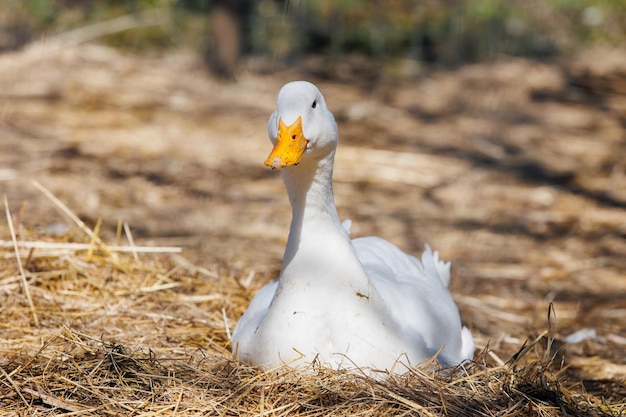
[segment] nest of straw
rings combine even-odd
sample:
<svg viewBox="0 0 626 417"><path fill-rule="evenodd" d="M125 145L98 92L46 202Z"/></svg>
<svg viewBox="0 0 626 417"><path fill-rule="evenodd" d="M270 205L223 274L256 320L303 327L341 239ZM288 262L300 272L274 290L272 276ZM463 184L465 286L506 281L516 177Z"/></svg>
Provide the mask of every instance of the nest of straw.
<svg viewBox="0 0 626 417"><path fill-rule="evenodd" d="M617 380L605 399L586 393L579 385L564 377L551 328L528 341L508 361L503 361L487 346L472 362L447 371L416 368L404 376L391 375L379 382L361 375L320 368L307 376L285 368L267 373L234 361L229 348L230 329L256 291L244 271L218 266L210 270L188 263L177 248L136 246L129 228L120 225L116 245L103 243L96 227L91 229L42 186L37 185L76 226L61 237L27 229L19 215L12 215L5 199L6 223L0 230L2 236L0 290L2 321L0 344L0 404L7 415L201 415L314 415L529 416L605 416L621 414L624 390Z"/></svg>

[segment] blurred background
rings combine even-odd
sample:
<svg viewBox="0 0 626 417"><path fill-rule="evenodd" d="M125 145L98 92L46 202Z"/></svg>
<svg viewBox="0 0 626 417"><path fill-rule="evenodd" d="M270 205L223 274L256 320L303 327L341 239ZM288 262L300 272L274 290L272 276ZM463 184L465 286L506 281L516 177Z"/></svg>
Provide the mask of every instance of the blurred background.
<svg viewBox="0 0 626 417"><path fill-rule="evenodd" d="M202 53L217 75L232 78L240 58L263 58L265 65L287 65L313 53L331 59L339 59L347 54L367 57L368 70L384 73L394 70L411 70L410 64L454 66L497 58L504 55L544 58L571 54L592 44L621 45L626 39L626 3L622 0L532 0L528 1L470 0L445 1L427 0L349 0L340 2L329 0L114 0L105 1L85 0L5 0L0 7L0 51L19 49L30 42L63 36L75 42L98 41L107 45L135 52L151 52L177 48L189 48Z"/></svg>
<svg viewBox="0 0 626 417"><path fill-rule="evenodd" d="M342 143L335 177L340 216L355 218L355 234L380 234L415 252L424 242L455 235L448 245L453 251L465 245L464 232L488 229L492 240L559 238L575 232L581 205L562 203L566 213L553 213L553 202L572 197L605 210L626 207L625 165L626 85L626 4L624 0L473 1L361 0L210 0L4 0L0 5L0 185L16 203L39 195L27 182L36 177L93 224L100 217L106 219L101 233L114 230L118 216L133 224L139 237L167 239L199 250L200 255L226 259L243 245L271 235L277 241L272 266L279 262L289 217L278 177L261 165L267 151L266 124L280 86L293 79L307 79L319 85L338 121ZM548 214L520 216L520 210L546 200ZM623 228L619 215L602 228ZM413 194L404 206L392 195ZM242 220L257 228L237 228ZM482 195L491 183L498 191ZM45 223L50 223L48 211L41 211ZM526 196L517 201L510 200L513 194ZM39 212L39 204L32 204L31 212Z"/></svg>
<svg viewBox="0 0 626 417"><path fill-rule="evenodd" d="M342 143L336 177L341 215L362 220L354 225L356 234L379 233L414 251L445 233L427 229L441 223L452 233L490 228L490 233L511 243L511 234L538 239L529 232L538 229L539 238L577 231L571 224L581 207L566 203L566 214L520 218L516 204L536 205L536 201L559 201L560 192L601 208L616 209L626 206L625 164L626 86L626 4L624 0L473 1L361 0L210 0L4 0L0 5L0 184L16 203L38 194L25 185L32 177L45 181L86 219L106 218L103 232L114 229L117 216L135 225L138 236L180 239L177 243L211 246L199 252L219 259L230 246L219 239L254 242L274 226L278 259L288 224L288 212L277 177L260 164L267 150L266 121L274 106L276 93L287 80L308 79L320 85L338 121ZM508 200L517 185L534 192L543 186L550 192L529 202ZM385 192L414 194L409 205L400 207ZM258 231L237 230L243 216L250 216ZM488 183L503 191L480 196ZM259 193L265 183L271 191L257 198L249 187ZM444 208L435 215L423 201ZM371 199L359 206L348 203L356 198ZM276 216L275 207L284 207L285 218ZM457 186L446 201L445 187ZM487 177L465 175L484 171ZM366 210L371 203L380 211ZM452 240L449 247L465 244Z"/></svg>

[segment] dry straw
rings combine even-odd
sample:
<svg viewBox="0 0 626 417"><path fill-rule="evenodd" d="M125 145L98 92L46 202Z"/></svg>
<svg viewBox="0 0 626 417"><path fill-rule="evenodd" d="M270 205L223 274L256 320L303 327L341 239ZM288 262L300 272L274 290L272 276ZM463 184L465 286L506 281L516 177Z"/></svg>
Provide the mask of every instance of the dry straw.
<svg viewBox="0 0 626 417"><path fill-rule="evenodd" d="M266 372L235 362L229 352L230 329L254 292L241 283L255 271L233 269L223 265L205 269L190 264L173 248L111 247L41 185L36 186L86 235L83 241L67 242L70 238L31 233L21 225L17 236L5 198L10 244L0 245L0 309L2 316L0 344L0 407L3 415L155 416L159 415L292 416L398 415L417 416L599 416L620 415L623 405L586 394L581 387L564 378L551 326L519 349L509 360L503 360L487 347L470 363L444 371L428 368L416 368L404 376L391 375L379 382L354 373L344 373L313 366L311 374L303 375L285 368ZM551 310L548 323L554 322Z"/></svg>

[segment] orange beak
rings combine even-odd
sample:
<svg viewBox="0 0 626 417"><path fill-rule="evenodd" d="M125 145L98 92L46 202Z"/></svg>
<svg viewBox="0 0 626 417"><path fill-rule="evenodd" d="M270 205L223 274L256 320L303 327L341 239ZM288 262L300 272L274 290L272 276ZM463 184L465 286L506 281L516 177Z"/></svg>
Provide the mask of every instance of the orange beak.
<svg viewBox="0 0 626 417"><path fill-rule="evenodd" d="M302 117L300 116L294 123L288 126L284 124L281 117L279 120L278 134L273 149L265 161L265 165L272 168L281 168L298 164L306 148L308 141L305 137L302 128Z"/></svg>

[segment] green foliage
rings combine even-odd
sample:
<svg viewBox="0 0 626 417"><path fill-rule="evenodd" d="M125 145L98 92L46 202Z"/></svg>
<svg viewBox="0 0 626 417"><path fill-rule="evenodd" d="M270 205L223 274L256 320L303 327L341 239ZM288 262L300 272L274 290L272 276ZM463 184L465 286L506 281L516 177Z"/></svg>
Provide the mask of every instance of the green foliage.
<svg viewBox="0 0 626 417"><path fill-rule="evenodd" d="M240 0L248 14L245 19L247 50L252 53L283 57L312 52L336 56L354 52L379 58L402 57L453 64L486 59L503 54L531 56L567 52L589 43L599 42L617 45L626 41L622 23L626 20L626 0L459 0L451 2L408 0ZM141 50L188 46L199 48L206 44L212 0L110 0L105 2L94 0L4 0L0 9L0 34L29 33L29 36L16 37L16 45L22 42L128 14L140 17L142 12L157 9L170 11L172 17L168 24L151 27L141 26L104 37L102 41L115 46Z"/></svg>
<svg viewBox="0 0 626 417"><path fill-rule="evenodd" d="M44 25L53 23L57 14L53 4L48 0L28 0L25 7L31 14L32 18L37 22Z"/></svg>

